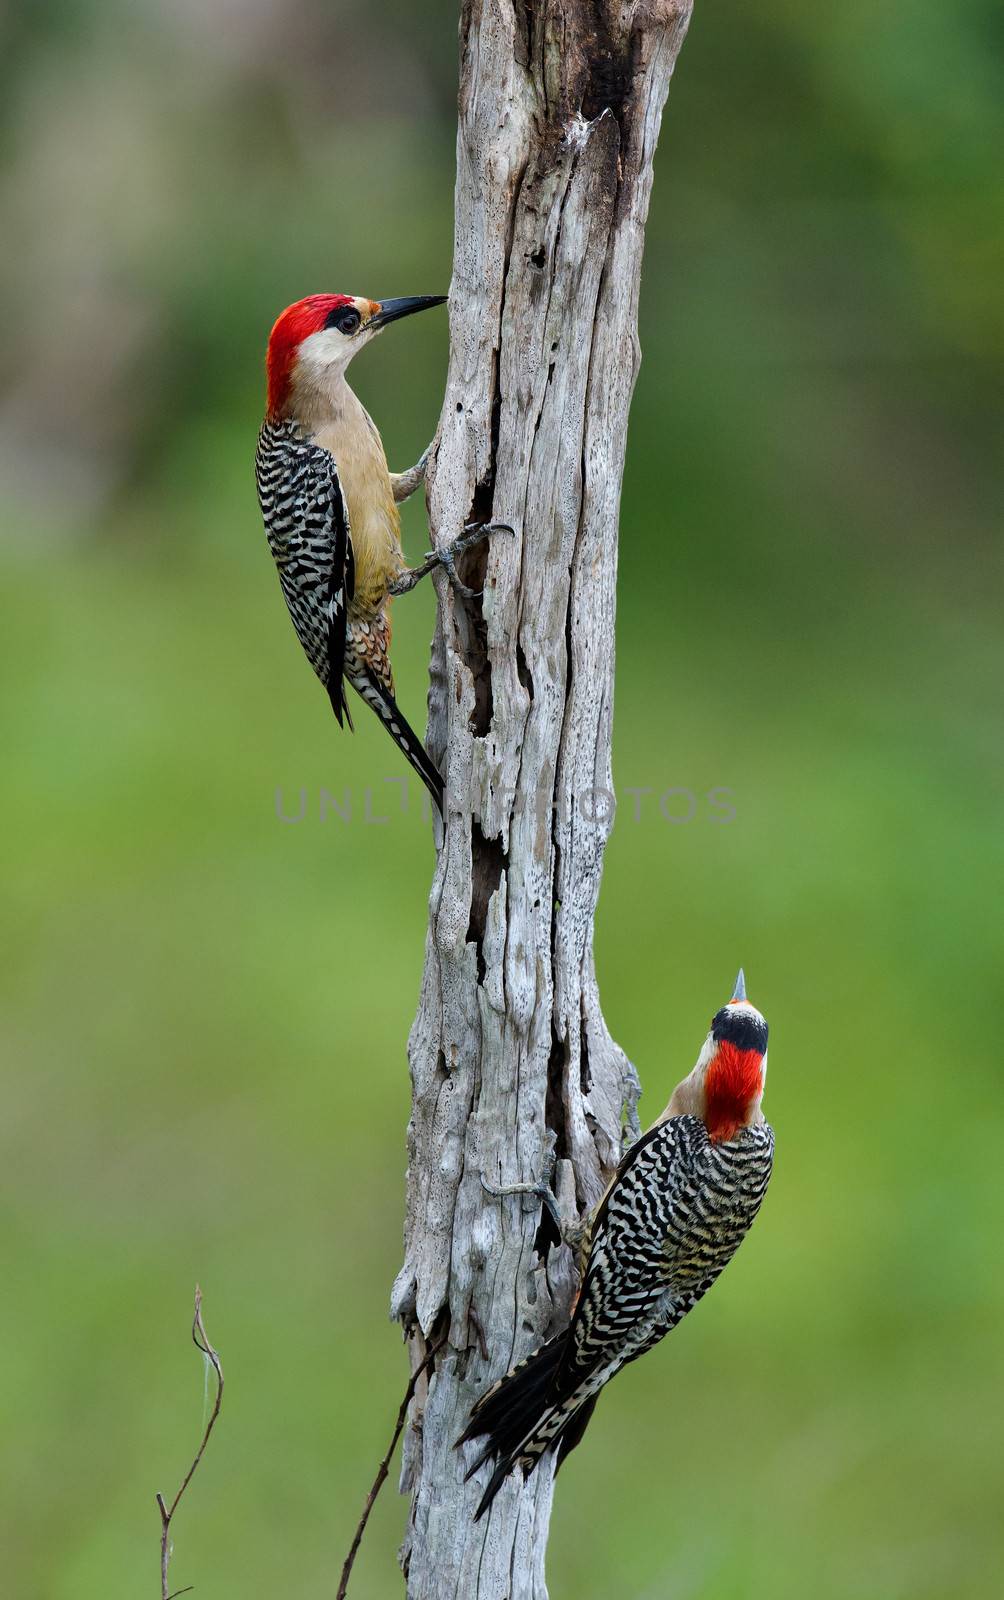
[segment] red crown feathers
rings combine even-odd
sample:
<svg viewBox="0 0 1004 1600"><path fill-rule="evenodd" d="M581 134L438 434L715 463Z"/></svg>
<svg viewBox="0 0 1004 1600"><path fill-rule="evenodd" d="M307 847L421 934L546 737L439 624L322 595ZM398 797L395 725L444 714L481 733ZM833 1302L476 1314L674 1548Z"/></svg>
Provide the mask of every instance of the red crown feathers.
<svg viewBox="0 0 1004 1600"><path fill-rule="evenodd" d="M310 335L323 329L332 311L353 303L352 296L336 294L316 294L305 297L286 308L275 322L270 334L266 358L268 415L280 416L287 400L292 373L300 344Z"/></svg>

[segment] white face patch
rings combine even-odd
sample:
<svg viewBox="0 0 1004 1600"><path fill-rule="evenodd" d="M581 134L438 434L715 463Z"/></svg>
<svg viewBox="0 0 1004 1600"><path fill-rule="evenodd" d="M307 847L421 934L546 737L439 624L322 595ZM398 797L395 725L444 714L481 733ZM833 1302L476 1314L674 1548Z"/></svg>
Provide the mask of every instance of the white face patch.
<svg viewBox="0 0 1004 1600"><path fill-rule="evenodd" d="M328 375L335 369L345 366L367 335L361 332L351 338L334 328L321 330L308 336L299 346L296 365L300 373L309 379L317 379Z"/></svg>
<svg viewBox="0 0 1004 1600"><path fill-rule="evenodd" d="M296 375L299 379L315 383L328 379L346 366L353 357L381 331L379 327L372 329L362 326L353 334L344 333L335 327L325 328L309 336L300 343L296 363ZM364 319L370 316L373 303L360 297L353 297L352 303Z"/></svg>

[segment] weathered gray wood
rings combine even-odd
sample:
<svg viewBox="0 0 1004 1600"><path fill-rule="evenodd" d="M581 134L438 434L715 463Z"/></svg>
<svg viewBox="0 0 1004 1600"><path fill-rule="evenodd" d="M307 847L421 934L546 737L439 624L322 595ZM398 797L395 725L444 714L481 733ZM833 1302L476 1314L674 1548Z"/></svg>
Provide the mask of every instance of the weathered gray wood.
<svg viewBox="0 0 1004 1600"><path fill-rule="evenodd" d="M492 1198L483 1188L541 1179L552 1169L568 1208L583 1212L595 1202L620 1151L623 1122L636 1126L637 1077L603 1021L593 969L592 926L613 806L610 760L618 510L629 404L638 365L637 298L653 158L669 78L689 20L690 0L468 0L462 11L455 266L450 298L451 356L443 410L429 474L429 510L438 542L479 516L512 522L468 568L467 581L485 585L482 602L462 601L440 581L440 618L434 643L429 745L448 775L448 824L434 879L421 999L408 1047L413 1081L404 1262L392 1303L410 1338L413 1367L448 1329L432 1378L419 1391L405 1449L401 1487L413 1497L402 1559L412 1600L545 1600L544 1561L552 1491L549 1461L526 1482L512 1477L481 1524L473 1523L479 1483L463 1484L464 1459L453 1445L482 1389L566 1320L576 1276L568 1248L535 1250L540 1208L522 1197Z"/></svg>

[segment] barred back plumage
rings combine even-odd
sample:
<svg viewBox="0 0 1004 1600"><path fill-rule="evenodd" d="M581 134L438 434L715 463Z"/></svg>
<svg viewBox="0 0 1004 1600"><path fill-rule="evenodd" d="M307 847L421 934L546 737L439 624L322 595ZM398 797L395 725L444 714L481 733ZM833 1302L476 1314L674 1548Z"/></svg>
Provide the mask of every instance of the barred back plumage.
<svg viewBox="0 0 1004 1600"><path fill-rule="evenodd" d="M773 1157L773 1132L765 1122L743 1130L735 1139L713 1143L701 1118L681 1114L656 1125L630 1148L592 1223L585 1274L569 1329L507 1373L477 1404L461 1441L487 1435L487 1443L468 1475L493 1456L498 1463L476 1512L481 1517L508 1473L519 1463L528 1474L549 1446L561 1440L559 1463L578 1440L601 1388L624 1366L652 1348L705 1294L738 1248L758 1211L769 1181Z"/></svg>
<svg viewBox="0 0 1004 1600"><path fill-rule="evenodd" d="M388 652L389 628L385 610L360 613L355 605L355 564L347 506L333 454L312 441L293 419L267 419L260 430L255 461L256 483L265 529L291 619L310 664L326 688L338 723L352 725L345 694L345 681L349 682L385 725L443 812L443 779L396 703Z"/></svg>

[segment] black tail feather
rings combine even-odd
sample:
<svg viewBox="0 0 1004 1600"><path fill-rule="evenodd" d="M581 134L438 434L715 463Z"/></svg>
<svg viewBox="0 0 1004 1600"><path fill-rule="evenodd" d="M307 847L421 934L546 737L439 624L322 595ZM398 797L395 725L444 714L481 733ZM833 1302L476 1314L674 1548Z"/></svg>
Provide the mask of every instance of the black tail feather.
<svg viewBox="0 0 1004 1600"><path fill-rule="evenodd" d="M496 1495L515 1464L510 1458L503 1458L496 1467L494 1472L479 1502L474 1515L474 1521L478 1523L489 1508Z"/></svg>
<svg viewBox="0 0 1004 1600"><path fill-rule="evenodd" d="M329 700L340 728L347 724L350 733L355 731L345 690L345 680L340 676L338 680L337 688L328 687Z"/></svg>
<svg viewBox="0 0 1004 1600"><path fill-rule="evenodd" d="M494 1456L498 1463L475 1513L475 1520L479 1520L490 1504L505 1478L516 1464L521 1447L556 1400L555 1381L569 1335L565 1332L545 1344L489 1390L473 1408L471 1420L457 1442L458 1446L472 1439L484 1437L488 1440L466 1474L466 1481Z"/></svg>
<svg viewBox="0 0 1004 1600"><path fill-rule="evenodd" d="M555 1472L557 1472L569 1454L581 1440L592 1415L599 1397L598 1393L584 1401L571 1417L559 1436Z"/></svg>
<svg viewBox="0 0 1004 1600"><path fill-rule="evenodd" d="M426 751L422 743L401 712L392 693L384 687L369 670L349 678L352 685L385 726L427 788L441 816L444 812L444 783L441 775Z"/></svg>

